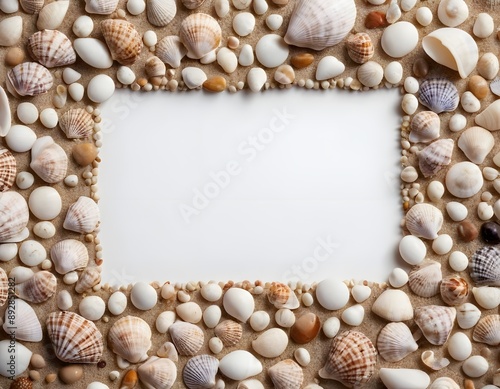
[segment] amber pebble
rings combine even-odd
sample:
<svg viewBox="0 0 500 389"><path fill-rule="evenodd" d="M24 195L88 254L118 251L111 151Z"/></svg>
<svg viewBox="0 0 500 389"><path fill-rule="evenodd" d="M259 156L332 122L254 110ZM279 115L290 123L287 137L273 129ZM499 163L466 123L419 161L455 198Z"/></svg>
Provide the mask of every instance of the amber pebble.
<svg viewBox="0 0 500 389"><path fill-rule="evenodd" d="M469 379L465 379L464 382L464 389L475 389L475 385L473 381Z"/></svg>
<svg viewBox="0 0 500 389"><path fill-rule="evenodd" d="M134 370L129 370L124 376L120 386L121 389L130 389L134 388L137 384L138 380L138 376L136 371Z"/></svg>
<svg viewBox="0 0 500 389"><path fill-rule="evenodd" d="M314 55L313 55L309 53L300 53L292 56L290 61L292 65L296 68L301 69L306 67L313 63L314 59Z"/></svg>
<svg viewBox="0 0 500 389"><path fill-rule="evenodd" d="M45 367L46 365L45 359L44 359L42 355L34 353L31 358L30 360L31 366L35 369L41 369Z"/></svg>
<svg viewBox="0 0 500 389"><path fill-rule="evenodd" d="M20 48L18 47L14 47L10 49L9 49L5 56L5 64L8 66L14 66L18 65L24 61L25 55L24 51Z"/></svg>
<svg viewBox="0 0 500 389"><path fill-rule="evenodd" d="M32 389L33 387L32 380L26 377L21 377L16 379L11 383L9 388L12 389Z"/></svg>
<svg viewBox="0 0 500 389"><path fill-rule="evenodd" d="M414 75L418 78L422 78L426 77L429 71L429 65L425 58L417 58L413 64L413 71Z"/></svg>
<svg viewBox="0 0 500 389"><path fill-rule="evenodd" d="M41 376L39 371L35 370L30 370L28 374L29 374L29 378L33 381L39 381Z"/></svg>
<svg viewBox="0 0 500 389"><path fill-rule="evenodd" d="M203 84L203 88L208 91L213 92L221 92L225 90L226 88L226 80L224 77L220 76L215 76L206 80Z"/></svg>
<svg viewBox="0 0 500 389"><path fill-rule="evenodd" d="M478 237L479 233L477 228L474 224L469 221L466 220L459 223L458 227L458 231L459 235L463 241L468 242L475 240Z"/></svg>
<svg viewBox="0 0 500 389"><path fill-rule="evenodd" d="M482 224L480 232L481 232L481 236L482 238L486 243L495 245L500 243L500 225L494 222L487 222Z"/></svg>
<svg viewBox="0 0 500 389"><path fill-rule="evenodd" d="M489 91L489 86L487 81L482 77L478 75L474 75L469 79L468 86L469 90L473 93L476 98L481 99L485 98L488 95Z"/></svg>
<svg viewBox="0 0 500 389"><path fill-rule="evenodd" d="M69 365L63 367L59 369L59 377L61 381L69 385L77 382L82 378L83 374L83 367L80 365Z"/></svg>
<svg viewBox="0 0 500 389"><path fill-rule="evenodd" d="M372 11L366 16L365 23L365 27L368 29L373 29L381 27L385 27L389 25L386 19L385 13L378 11Z"/></svg>
<svg viewBox="0 0 500 389"><path fill-rule="evenodd" d="M313 313L310 312L303 315L296 320L290 331L290 336L295 342L299 344L303 344L307 343L311 341L316 337L320 330L321 325L319 317Z"/></svg>
<svg viewBox="0 0 500 389"><path fill-rule="evenodd" d="M73 157L77 163L81 166L88 166L94 161L98 154L98 151L96 147L93 143L79 143L74 146L72 152Z"/></svg>
<svg viewBox="0 0 500 389"><path fill-rule="evenodd" d="M49 384L55 381L57 377L58 376L54 373L50 373L46 375L45 379L46 383L50 383Z"/></svg>

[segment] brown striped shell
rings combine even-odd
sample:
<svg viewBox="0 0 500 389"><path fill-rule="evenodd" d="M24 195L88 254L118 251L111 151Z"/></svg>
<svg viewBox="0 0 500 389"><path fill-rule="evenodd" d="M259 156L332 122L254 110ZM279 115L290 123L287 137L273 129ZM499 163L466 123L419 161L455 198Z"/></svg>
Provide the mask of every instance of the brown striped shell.
<svg viewBox="0 0 500 389"><path fill-rule="evenodd" d="M183 356L191 356L196 355L203 345L204 341L204 331L196 325L186 322L178 321L171 325L168 330L174 344L179 354Z"/></svg>
<svg viewBox="0 0 500 389"><path fill-rule="evenodd" d="M473 340L477 342L484 343L493 346L498 346L500 343L500 315L496 314L493 314L482 317L476 325L473 332Z"/></svg>
<svg viewBox="0 0 500 389"><path fill-rule="evenodd" d="M199 59L219 47L222 37L222 32L219 23L210 15L203 13L193 13L184 19L181 24L179 35L181 41L188 50L188 56L191 58Z"/></svg>
<svg viewBox="0 0 500 389"><path fill-rule="evenodd" d="M456 316L456 309L452 307L439 306L435 305L428 305L415 308L414 320L422 332L425 338L433 345L443 345L448 339L452 330Z"/></svg>
<svg viewBox="0 0 500 389"><path fill-rule="evenodd" d="M290 309L294 309L298 308L300 304L297 297L293 291L288 285L281 283L277 282L273 282L269 288L267 296L270 303L274 305L275 308L279 309L286 308Z"/></svg>
<svg viewBox="0 0 500 389"><path fill-rule="evenodd" d="M19 2L22 8L25 12L29 14L33 14L37 13L42 9L44 4L44 0L20 0Z"/></svg>
<svg viewBox="0 0 500 389"><path fill-rule="evenodd" d="M75 108L67 111L62 115L59 120L59 124L62 130L66 135L68 139L77 139L90 137L92 135L94 126L94 121L91 114L90 114L85 110L81 108Z"/></svg>
<svg viewBox="0 0 500 389"><path fill-rule="evenodd" d="M37 138L31 150L31 161L30 166L41 179L47 183L54 184L62 181L66 177L68 161L67 155L63 148L59 144L55 143L52 137L48 136Z"/></svg>
<svg viewBox="0 0 500 389"><path fill-rule="evenodd" d="M151 337L152 335L150 327L143 319L135 316L127 316L121 318L115 322L108 332L108 344L113 352L129 362L134 363L145 361L148 357L147 353L152 346Z"/></svg>
<svg viewBox="0 0 500 389"><path fill-rule="evenodd" d="M300 389L304 380L304 376L303 371L300 365L291 359L287 359L277 363L268 369L269 375L276 389Z"/></svg>
<svg viewBox="0 0 500 389"><path fill-rule="evenodd" d="M96 267L86 267L79 277L77 282L75 286L75 292L81 294L97 285L101 282L101 275L100 270Z"/></svg>
<svg viewBox="0 0 500 389"><path fill-rule="evenodd" d="M29 37L27 45L28 50L32 58L48 68L71 65L76 62L76 54L68 37L63 33L57 30L43 30L35 33Z"/></svg>
<svg viewBox="0 0 500 389"><path fill-rule="evenodd" d="M17 169L16 159L15 158L10 150L3 148L5 149L0 149L0 192L4 192L10 189L14 183L16 177Z"/></svg>
<svg viewBox="0 0 500 389"><path fill-rule="evenodd" d="M7 74L6 81L6 85L9 92L16 97L23 96L36 96L47 92L53 86L53 78L49 70L45 67L35 62L24 62L11 69Z"/></svg>
<svg viewBox="0 0 500 389"><path fill-rule="evenodd" d="M451 275L444 278L441 282L440 289L440 293L443 300L446 304L453 306L457 306L462 304L466 302L469 295L470 290L468 282L463 278L457 275Z"/></svg>
<svg viewBox="0 0 500 389"><path fill-rule="evenodd" d="M81 242L75 239L67 239L60 241L53 245L50 251L50 256L56 271L60 274L65 274L72 271L82 269L87 266L89 259L88 251L85 245Z"/></svg>
<svg viewBox="0 0 500 389"><path fill-rule="evenodd" d="M224 346L229 347L234 345L238 343L241 339L243 331L242 326L238 323L232 320L224 320L216 326L214 330L215 334L222 342Z"/></svg>
<svg viewBox="0 0 500 389"><path fill-rule="evenodd" d="M455 142L451 139L440 139L435 141L423 149L418 153L419 165L420 170L425 178L430 177L438 173L442 169L450 164Z"/></svg>
<svg viewBox="0 0 500 389"><path fill-rule="evenodd" d="M351 59L358 64L364 64L373 57L374 53L374 46L369 35L363 32L350 35L346 41L346 46L348 54Z"/></svg>
<svg viewBox="0 0 500 389"><path fill-rule="evenodd" d="M112 58L122 65L130 65L134 63L139 56L143 46L141 36L133 24L127 21L118 19L106 19L100 23L102 34L111 53Z"/></svg>
<svg viewBox="0 0 500 389"><path fill-rule="evenodd" d="M26 301L34 303L40 303L46 301L55 294L57 287L57 279L51 272L43 270L36 273L29 279L21 283L16 285L15 290L16 295Z"/></svg>

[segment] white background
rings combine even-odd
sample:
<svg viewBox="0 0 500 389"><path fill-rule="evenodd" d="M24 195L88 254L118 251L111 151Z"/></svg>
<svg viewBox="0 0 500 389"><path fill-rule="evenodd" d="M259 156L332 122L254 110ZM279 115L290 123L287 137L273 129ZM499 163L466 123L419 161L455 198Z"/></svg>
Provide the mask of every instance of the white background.
<svg viewBox="0 0 500 389"><path fill-rule="evenodd" d="M295 89L285 91L271 91L257 94L245 93L209 95L203 92L179 93L134 93L119 90L102 108L105 134L99 180L102 219L101 238L104 256L104 281L120 285L137 281L244 280L319 281L327 277L384 281L394 266L398 265L397 244L400 236L399 157L399 93L395 90L374 91L367 93L336 91L311 91ZM284 111L294 118L282 119ZM204 199L194 193L205 193ZM252 144L252 136L260 140Z"/></svg>

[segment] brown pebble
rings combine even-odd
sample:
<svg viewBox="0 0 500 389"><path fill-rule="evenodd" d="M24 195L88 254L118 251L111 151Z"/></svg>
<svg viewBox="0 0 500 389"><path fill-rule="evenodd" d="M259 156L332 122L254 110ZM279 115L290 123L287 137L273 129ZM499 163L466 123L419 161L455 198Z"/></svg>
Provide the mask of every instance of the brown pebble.
<svg viewBox="0 0 500 389"><path fill-rule="evenodd" d="M33 381L39 381L41 377L40 372L36 370L30 370L28 374L29 374L30 379Z"/></svg>
<svg viewBox="0 0 500 389"><path fill-rule="evenodd" d="M42 355L35 353L34 353L31 358L30 360L31 366L35 369L41 369L45 367L46 365L45 359L44 359Z"/></svg>
<svg viewBox="0 0 500 389"><path fill-rule="evenodd" d="M73 384L77 382L82 378L83 374L83 367L80 365L69 365L63 367L59 369L59 377L64 383L69 384Z"/></svg>
<svg viewBox="0 0 500 389"><path fill-rule="evenodd" d="M97 157L98 151L96 147L93 143L80 143L73 146L72 153L73 157L78 164L83 167L91 164L95 159Z"/></svg>
<svg viewBox="0 0 500 389"><path fill-rule="evenodd" d="M471 222L467 220L463 220L457 227L458 233L461 239L466 242L470 242L474 240L478 237L479 233L479 232L476 226Z"/></svg>
<svg viewBox="0 0 500 389"><path fill-rule="evenodd" d="M299 317L291 328L290 332L290 336L296 343L300 344L304 344L309 342L313 340L318 334L320 330L321 325L319 317L313 313L309 312Z"/></svg>
<svg viewBox="0 0 500 389"><path fill-rule="evenodd" d="M101 368L105 368L107 364L106 365L106 361L102 360L101 360L97 363L97 367L103 369Z"/></svg>
<svg viewBox="0 0 500 389"><path fill-rule="evenodd" d="M120 388L123 389L131 389L135 387L137 385L138 381L138 376L136 371L134 370L130 370L125 373L125 374L121 383Z"/></svg>
<svg viewBox="0 0 500 389"><path fill-rule="evenodd" d="M279 6L284 6L288 4L289 2L289 0L272 0L272 3Z"/></svg>
<svg viewBox="0 0 500 389"><path fill-rule="evenodd" d="M479 99L483 99L488 96L489 90L489 86L487 81L482 77L478 75L474 75L469 79L468 86L469 90Z"/></svg>
<svg viewBox="0 0 500 389"><path fill-rule="evenodd" d="M373 29L381 27L385 27L389 25L386 19L385 13L378 11L372 11L366 16L365 23L365 27L368 29Z"/></svg>
<svg viewBox="0 0 500 389"><path fill-rule="evenodd" d="M57 375L54 373L50 373L46 375L45 380L49 384L53 382L57 379Z"/></svg>
<svg viewBox="0 0 500 389"><path fill-rule="evenodd" d="M206 80L203 84L203 88L208 91L211 92L221 92L225 90L226 88L226 80L224 77L220 76L215 76Z"/></svg>
<svg viewBox="0 0 500 389"><path fill-rule="evenodd" d="M314 62L314 55L309 53L300 53L292 56L290 61L292 65L296 68L300 69L304 68L308 66Z"/></svg>
<svg viewBox="0 0 500 389"><path fill-rule="evenodd" d="M475 385L473 381L469 379L465 379L464 382L464 389L475 389Z"/></svg>
<svg viewBox="0 0 500 389"><path fill-rule="evenodd" d="M27 377L21 377L16 379L11 383L9 388L12 389L32 389L33 387L32 380Z"/></svg>
<svg viewBox="0 0 500 389"><path fill-rule="evenodd" d="M426 77L429 71L429 65L427 61L423 58L419 57L421 58L417 58L413 64L413 71L414 75L418 78L422 78Z"/></svg>
<svg viewBox="0 0 500 389"><path fill-rule="evenodd" d="M25 57L25 53L24 52L21 48L17 47L12 47L14 48L9 49L5 56L5 64L8 66L15 66L23 62Z"/></svg>
<svg viewBox="0 0 500 389"><path fill-rule="evenodd" d="M483 347L480 351L480 355L487 359L489 359L490 358L492 354L492 350L491 349L487 347Z"/></svg>

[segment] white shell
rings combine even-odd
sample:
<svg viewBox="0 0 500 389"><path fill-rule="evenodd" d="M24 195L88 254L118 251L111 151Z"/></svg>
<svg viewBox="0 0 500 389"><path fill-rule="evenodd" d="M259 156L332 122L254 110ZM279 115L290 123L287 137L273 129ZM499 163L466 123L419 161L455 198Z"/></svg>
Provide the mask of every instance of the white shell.
<svg viewBox="0 0 500 389"><path fill-rule="evenodd" d="M377 340L377 350L384 360L391 362L396 362L401 360L411 353L418 349L418 345L415 341L410 330L406 324L399 322L389 323L380 331Z"/></svg>
<svg viewBox="0 0 500 389"><path fill-rule="evenodd" d="M489 367L489 363L484 357L479 355L469 357L463 364L462 367L464 373L468 376L472 378L477 378L483 376L488 371Z"/></svg>
<svg viewBox="0 0 500 389"><path fill-rule="evenodd" d="M411 131L409 135L409 141L417 143L420 142L427 143L439 138L440 132L441 122L439 116L435 112L431 111L421 111L413 116L411 122Z"/></svg>
<svg viewBox="0 0 500 389"><path fill-rule="evenodd" d="M99 209L94 200L84 196L80 196L77 201L70 206L66 215L64 222L63 227L68 230L80 233L89 233L93 232L99 223L100 217Z"/></svg>
<svg viewBox="0 0 500 389"><path fill-rule="evenodd" d="M45 183L54 184L60 182L65 178L67 171L68 159L65 151L59 144L55 143L52 137L48 136L43 136L35 141L31 150L31 160L30 167Z"/></svg>
<svg viewBox="0 0 500 389"><path fill-rule="evenodd" d="M443 345L448 339L452 330L456 316L456 309L452 307L433 305L429 305L427 306L420 306L415 308L415 323L418 325L424 336L432 345Z"/></svg>
<svg viewBox="0 0 500 389"><path fill-rule="evenodd" d="M217 21L214 18L207 14L201 13L192 13L182 21L179 33L180 39L187 49L189 58L200 59L220 46L221 38L221 28Z"/></svg>
<svg viewBox="0 0 500 389"><path fill-rule="evenodd" d="M208 301L213 302L217 301L221 298L222 294L222 289L218 284L214 283L208 283L204 285L203 286L200 291L203 298Z"/></svg>
<svg viewBox="0 0 500 389"><path fill-rule="evenodd" d="M439 4L437 14L439 21L443 24L448 27L456 27L461 24L467 19L469 14L469 10L466 2L462 0L441 0Z"/></svg>
<svg viewBox="0 0 500 389"><path fill-rule="evenodd" d="M386 19L389 24L393 24L399 20L402 14L400 6L398 4L397 0L392 0L386 12Z"/></svg>
<svg viewBox="0 0 500 389"><path fill-rule="evenodd" d="M236 14L232 21L232 25L234 30L240 37L244 37L250 35L253 31L255 27L256 20L252 13L248 12L241 12Z"/></svg>
<svg viewBox="0 0 500 389"><path fill-rule="evenodd" d="M20 39L22 34L23 28L23 20L21 16L14 16L3 19L0 23L0 46L12 46L16 44Z"/></svg>
<svg viewBox="0 0 500 389"><path fill-rule="evenodd" d="M92 18L91 18L87 15L80 15L73 23L72 30L75 35L79 38L85 38L89 36L92 32L94 28L94 24Z"/></svg>
<svg viewBox="0 0 500 389"><path fill-rule="evenodd" d="M218 369L219 363L218 359L210 355L202 354L189 359L184 368L183 373L183 380L185 385L190 389L211 388L215 386L216 380L216 376Z"/></svg>
<svg viewBox="0 0 500 389"><path fill-rule="evenodd" d="M191 356L197 354L203 345L204 341L204 332L197 325L185 322L179 321L170 325L168 330L174 344L179 354L184 356L188 355Z"/></svg>
<svg viewBox="0 0 500 389"><path fill-rule="evenodd" d="M194 89L199 87L207 80L207 76L204 71L200 68L196 67L186 67L181 71L182 78L186 85L190 89Z"/></svg>
<svg viewBox="0 0 500 389"><path fill-rule="evenodd" d="M88 84L87 89L87 94L90 100L96 103L102 103L109 99L113 94L115 90L115 84L112 78L105 74L98 74L92 78Z"/></svg>
<svg viewBox="0 0 500 389"><path fill-rule="evenodd" d="M500 130L500 100L496 100L487 107L479 114L475 118L475 123L484 128L491 131L495 131Z"/></svg>
<svg viewBox="0 0 500 389"><path fill-rule="evenodd" d="M147 389L163 388L168 389L172 387L176 380L177 376L177 367L174 362L166 358L160 358L153 356L148 359L145 363L138 367L137 372L142 385Z"/></svg>
<svg viewBox="0 0 500 389"><path fill-rule="evenodd" d="M268 326L270 322L270 318L269 314L265 311L255 311L251 316L249 322L250 325L253 330L257 332L264 330Z"/></svg>
<svg viewBox="0 0 500 389"><path fill-rule="evenodd" d="M169 24L174 18L177 12L177 8L175 0L146 0L146 6L147 18L149 22L153 25L157 27L163 27Z"/></svg>
<svg viewBox="0 0 500 389"><path fill-rule="evenodd" d="M27 267L23 266L15 266L9 273L9 277L15 279L15 283L21 283L26 281L34 275L34 271L31 269ZM16 247L17 249L17 244Z"/></svg>
<svg viewBox="0 0 500 389"><path fill-rule="evenodd" d="M465 220L468 214L468 210L466 206L459 202L453 201L450 202L446 204L446 209L448 214L453 221L458 222Z"/></svg>
<svg viewBox="0 0 500 389"><path fill-rule="evenodd" d="M168 330L170 326L174 323L176 319L176 315L175 312L171 311L164 311L158 315L155 322L155 326L158 332L162 334L165 334Z"/></svg>
<svg viewBox="0 0 500 389"><path fill-rule="evenodd" d="M448 352L452 358L458 361L463 361L469 357L472 352L472 345L470 340L468 336L462 332L455 332L450 338L448 342Z"/></svg>
<svg viewBox="0 0 500 389"><path fill-rule="evenodd" d="M16 339L31 342L37 342L41 341L43 337L41 325L36 313L31 305L20 299L16 299L9 303L9 308L5 313L3 328L7 334L11 334L11 330L15 335Z"/></svg>
<svg viewBox="0 0 500 389"><path fill-rule="evenodd" d="M241 321L242 322L246 322L250 317L254 311L255 306L255 302L253 296L247 291L243 289L239 288L231 288L225 292L223 299L223 306L226 312L231 316Z"/></svg>
<svg viewBox="0 0 500 389"><path fill-rule="evenodd" d="M353 326L358 326L362 324L364 317L365 312L363 307L361 304L357 304L350 307L349 307L343 311L341 317L344 322L348 325Z"/></svg>
<svg viewBox="0 0 500 389"><path fill-rule="evenodd" d="M423 203L421 204L416 204L406 213L406 226L412 235L426 239L436 239L443 223L443 216L441 211L437 208L429 204Z"/></svg>
<svg viewBox="0 0 500 389"><path fill-rule="evenodd" d="M447 172L445 181L447 190L454 196L460 198L468 198L473 196L480 191L483 185L483 177L481 171L478 166L470 162L465 161L454 164Z"/></svg>
<svg viewBox="0 0 500 389"><path fill-rule="evenodd" d="M5 262L7 262L14 258L17 254L18 250L17 244L13 243L3 243L5 244L0 244L0 261Z"/></svg>
<svg viewBox="0 0 500 389"><path fill-rule="evenodd" d="M217 53L217 62L222 68L225 72L229 74L233 73L236 69L238 65L238 60L235 53L231 50L223 46Z"/></svg>
<svg viewBox="0 0 500 389"><path fill-rule="evenodd" d="M187 54L187 50L180 40L179 36L173 35L162 38L158 43L157 42L155 53L161 60L169 65L173 68L178 68L182 59Z"/></svg>
<svg viewBox="0 0 500 389"><path fill-rule="evenodd" d="M218 324L220 320L222 315L222 311L220 307L217 305L210 305L210 306L206 308L203 312L203 320L205 324L208 328L215 328Z"/></svg>
<svg viewBox="0 0 500 389"><path fill-rule="evenodd" d="M487 52L481 56L477 64L477 70L479 74L483 77L488 80L493 80L499 72L500 67L499 60L495 54L490 52Z"/></svg>
<svg viewBox="0 0 500 389"><path fill-rule="evenodd" d="M144 311L151 309L156 305L158 297L156 290L149 284L145 282L136 282L133 286L130 292L130 299L133 305L138 309Z"/></svg>
<svg viewBox="0 0 500 389"><path fill-rule="evenodd" d="M353 298L357 303L361 303L367 300L371 295L372 291L370 287L366 285L356 285L352 287L351 292Z"/></svg>
<svg viewBox="0 0 500 389"><path fill-rule="evenodd" d="M183 320L187 322L193 323L197 323L201 321L202 317L202 312L200 306L196 302L191 301L177 305L176 310L177 315Z"/></svg>
<svg viewBox="0 0 500 389"><path fill-rule="evenodd" d="M442 369L446 367L450 364L450 360L444 357L440 358L436 357L434 351L430 350L425 350L421 355L421 360L426 366L432 370L437 371Z"/></svg>
<svg viewBox="0 0 500 389"><path fill-rule="evenodd" d="M10 107L9 100L5 91L1 86L0 88L0 137L6 136L9 131L11 127L11 111Z"/></svg>
<svg viewBox="0 0 500 389"><path fill-rule="evenodd" d="M81 300L78 308L81 316L89 320L93 321L100 320L104 313L106 308L106 304L102 298L98 296L86 296Z"/></svg>
<svg viewBox="0 0 500 389"><path fill-rule="evenodd" d="M33 191L30 195L28 202L30 211L40 220L51 220L57 217L61 211L62 207L62 199L57 190L52 187L46 186L42 186L33 190Z"/></svg>
<svg viewBox="0 0 500 389"><path fill-rule="evenodd" d="M113 60L110 52L107 46L103 41L93 38L78 38L73 41L73 46L75 50L78 55L83 61L89 65L94 68L101 69L106 69L110 68L113 64Z"/></svg>
<svg viewBox="0 0 500 389"><path fill-rule="evenodd" d="M4 0L0 0L0 10L5 13L8 14L18 12L19 8L19 3L18 1Z"/></svg>
<svg viewBox="0 0 500 389"><path fill-rule="evenodd" d="M1 216L0 221L0 242L7 242L22 232L25 228L29 219L29 212L25 199L17 192L12 192L8 191L0 194L0 212Z"/></svg>
<svg viewBox="0 0 500 389"><path fill-rule="evenodd" d="M397 289L389 289L381 293L381 294L372 305L372 312L386 320L396 322L409 320L413 318L413 308L408 296L404 291Z"/></svg>
<svg viewBox="0 0 500 389"><path fill-rule="evenodd" d="M481 104L479 100L473 93L469 91L465 91L462 95L460 99L460 101L461 105L464 110L465 111L469 113L474 113L480 110L481 106Z"/></svg>
<svg viewBox="0 0 500 389"><path fill-rule="evenodd" d="M484 39L490 36L494 31L494 21L492 17L487 13L479 13L474 24L473 29L473 34L479 38Z"/></svg>
<svg viewBox="0 0 500 389"><path fill-rule="evenodd" d="M304 379L304 375L301 367L294 361L290 359L286 359L279 362L272 366L268 369L268 373L276 389L297 389L301 388Z"/></svg>
<svg viewBox="0 0 500 389"><path fill-rule="evenodd" d="M343 73L345 69L345 65L334 56L324 56L318 63L315 76L318 81L327 80L338 76Z"/></svg>
<svg viewBox="0 0 500 389"><path fill-rule="evenodd" d="M13 151L18 152L24 152L29 151L35 142L37 137L34 131L30 128L26 126L22 125L13 125L8 132L5 137L6 142L8 147Z"/></svg>
<svg viewBox="0 0 500 389"><path fill-rule="evenodd" d="M288 344L288 336L282 329L276 328L271 328L263 333L256 339L252 341L252 347L257 353L266 358L275 358L280 356L285 350Z"/></svg>
<svg viewBox="0 0 500 389"><path fill-rule="evenodd" d="M289 48L282 37L276 34L268 34L261 37L257 43L255 47L255 52L257 60L264 66L268 68L273 68L277 67L285 62L288 57L289 52Z"/></svg>
<svg viewBox="0 0 500 389"><path fill-rule="evenodd" d="M326 279L317 284L316 290L316 297L320 305L324 308L330 310L337 310L343 308L347 303L349 299L349 290L344 282L337 279Z"/></svg>
<svg viewBox="0 0 500 389"><path fill-rule="evenodd" d="M16 357L14 367L7 363L11 360L10 359L11 353L9 353L9 348L12 347L10 340L2 340L0 343L0 375L9 378L15 377L23 373L28 368L32 354L30 350L22 344L18 342L14 341L14 346L16 351L15 355Z"/></svg>
<svg viewBox="0 0 500 389"><path fill-rule="evenodd" d="M357 73L357 77L361 84L367 87L375 87L379 85L383 79L384 73L383 67L378 63L374 61L367 61L367 62L358 67Z"/></svg>
<svg viewBox="0 0 500 389"><path fill-rule="evenodd" d="M80 241L73 239L65 239L53 245L50 252L52 260L55 266L55 270L60 274L66 274L71 271L83 269L87 266L89 259L88 251L85 245Z"/></svg>
<svg viewBox="0 0 500 389"><path fill-rule="evenodd" d="M127 298L126 296L123 292L117 291L112 294L111 295L108 300L107 305L109 312L114 315L118 315L122 314L125 310L127 306Z"/></svg>
<svg viewBox="0 0 500 389"><path fill-rule="evenodd" d="M481 287L474 287L472 290L475 299L478 305L485 309L493 309L497 308L500 304L500 289L494 287L486 286Z"/></svg>
<svg viewBox="0 0 500 389"><path fill-rule="evenodd" d="M381 41L382 48L386 54L394 58L401 58L413 51L418 44L419 36L416 27L411 23L404 21L397 22L385 28L382 34Z"/></svg>
<svg viewBox="0 0 500 389"><path fill-rule="evenodd" d="M216 13L219 18L223 18L229 13L230 7L229 0L215 0L214 2L214 6Z"/></svg>
<svg viewBox="0 0 500 389"><path fill-rule="evenodd" d="M464 153L470 161L476 164L482 164L487 156L493 148L495 143L495 140L492 133L480 127L471 127L464 131L460 136L458 142L458 146Z"/></svg>
<svg viewBox="0 0 500 389"><path fill-rule="evenodd" d="M109 330L108 335L108 347L116 354L130 362L135 363L143 361L147 359L147 353L151 346L151 337L152 335L150 327L145 321L138 317L132 316L126 316L117 320Z"/></svg>
<svg viewBox="0 0 500 389"><path fill-rule="evenodd" d="M381 368L379 371L380 378L387 389L399 389L403 388L408 389L425 389L429 386L431 381L429 375L422 370L414 369L408 369L400 368L402 369Z"/></svg>
<svg viewBox="0 0 500 389"><path fill-rule="evenodd" d="M24 240L19 249L19 258L23 264L29 267L39 266L47 257L46 251L44 247L41 243L36 240Z"/></svg>
<svg viewBox="0 0 500 389"><path fill-rule="evenodd" d="M263 367L260 361L247 351L241 350L233 351L226 355L220 360L219 367L220 371L227 377L233 380L240 381L256 375L262 372Z"/></svg>
<svg viewBox="0 0 500 389"><path fill-rule="evenodd" d="M247 80L248 86L252 92L259 92L263 87L267 80L267 75L263 68L257 67L256 68L249 69L251 70L247 73Z"/></svg>
<svg viewBox="0 0 500 389"><path fill-rule="evenodd" d="M118 4L118 0L85 0L86 5L85 7L85 11L91 14L109 15L115 11Z"/></svg>

